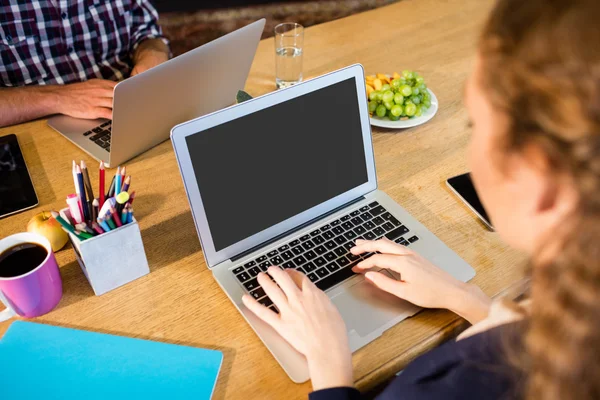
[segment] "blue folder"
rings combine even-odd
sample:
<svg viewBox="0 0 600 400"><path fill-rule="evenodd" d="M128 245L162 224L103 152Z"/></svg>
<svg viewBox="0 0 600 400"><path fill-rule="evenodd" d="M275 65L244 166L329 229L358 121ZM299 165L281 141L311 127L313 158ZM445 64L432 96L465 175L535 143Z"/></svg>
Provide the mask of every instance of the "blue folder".
<svg viewBox="0 0 600 400"><path fill-rule="evenodd" d="M214 389L222 360L222 352L162 343L20 321L14 321L0 342L0 396L3 400L28 399L210 399Z"/></svg>

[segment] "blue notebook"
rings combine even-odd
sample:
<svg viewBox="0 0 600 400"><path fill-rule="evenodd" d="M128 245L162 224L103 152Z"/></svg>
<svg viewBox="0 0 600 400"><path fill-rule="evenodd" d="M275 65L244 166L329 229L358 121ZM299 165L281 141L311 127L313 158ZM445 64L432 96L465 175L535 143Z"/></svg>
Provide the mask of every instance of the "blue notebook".
<svg viewBox="0 0 600 400"><path fill-rule="evenodd" d="M19 321L14 321L0 342L0 380L2 384L0 396L3 400L20 399L178 399L183 398L210 399L214 389L222 360L222 352L162 343Z"/></svg>

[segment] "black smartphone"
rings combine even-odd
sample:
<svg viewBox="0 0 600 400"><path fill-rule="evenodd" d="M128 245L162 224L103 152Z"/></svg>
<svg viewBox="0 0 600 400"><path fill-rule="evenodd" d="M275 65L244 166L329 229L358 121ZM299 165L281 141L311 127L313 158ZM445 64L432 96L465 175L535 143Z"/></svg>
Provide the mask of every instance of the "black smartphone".
<svg viewBox="0 0 600 400"><path fill-rule="evenodd" d="M494 230L487 213L482 204L478 196L471 179L470 173L466 173L447 180L447 184L454 193L470 208L489 229Z"/></svg>
<svg viewBox="0 0 600 400"><path fill-rule="evenodd" d="M38 203L38 199L33 184L17 139L16 135L12 134L0 137L0 218L1 218L35 207Z"/></svg>

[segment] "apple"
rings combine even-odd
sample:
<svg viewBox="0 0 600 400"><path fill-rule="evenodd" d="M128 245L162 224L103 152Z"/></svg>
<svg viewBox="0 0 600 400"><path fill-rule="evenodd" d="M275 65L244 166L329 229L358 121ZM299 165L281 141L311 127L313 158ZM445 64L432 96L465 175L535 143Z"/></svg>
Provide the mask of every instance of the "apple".
<svg viewBox="0 0 600 400"><path fill-rule="evenodd" d="M52 216L50 212L45 211L36 215L28 222L27 231L30 232L40 234L47 238L51 244L52 250L55 252L63 248L68 241L68 236L59 223Z"/></svg>

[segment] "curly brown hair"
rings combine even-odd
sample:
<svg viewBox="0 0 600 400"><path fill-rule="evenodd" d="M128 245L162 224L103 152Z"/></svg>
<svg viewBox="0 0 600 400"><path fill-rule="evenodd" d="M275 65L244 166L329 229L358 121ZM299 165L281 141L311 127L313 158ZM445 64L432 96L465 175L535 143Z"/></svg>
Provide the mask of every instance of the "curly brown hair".
<svg viewBox="0 0 600 400"><path fill-rule="evenodd" d="M525 145L534 145L542 149L555 176L567 178L577 192L578 203L575 212L552 236L559 244L558 254L549 262L532 257L532 307L525 338L526 357L524 362L528 378L524 395L526 399L569 400L600 399L600 0L499 0L486 24L479 47L482 63L481 87L495 108L509 116L511 126L504 139L505 151L521 151Z"/></svg>

